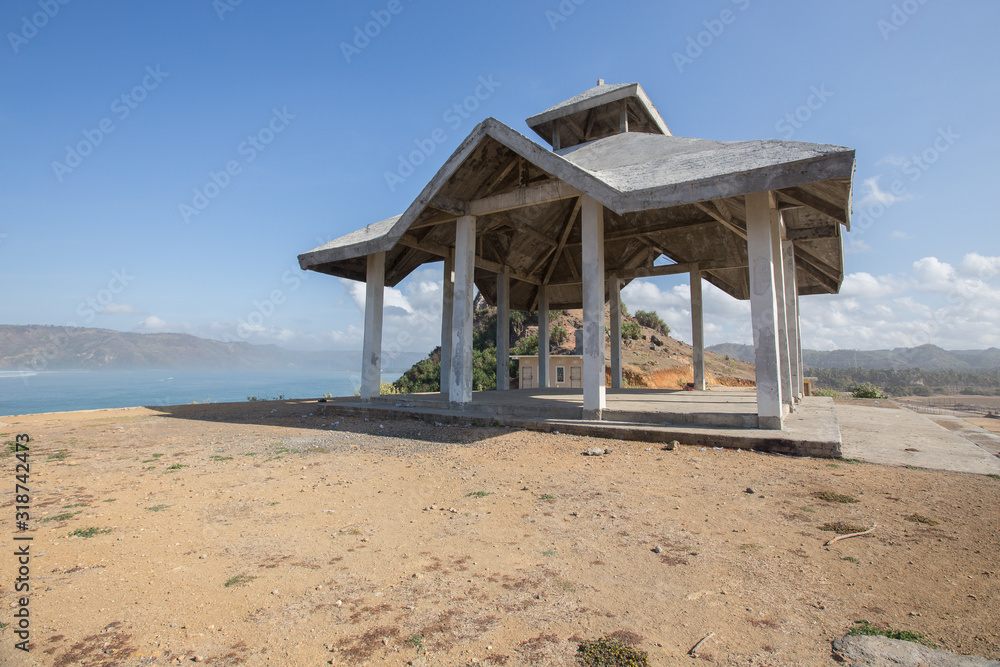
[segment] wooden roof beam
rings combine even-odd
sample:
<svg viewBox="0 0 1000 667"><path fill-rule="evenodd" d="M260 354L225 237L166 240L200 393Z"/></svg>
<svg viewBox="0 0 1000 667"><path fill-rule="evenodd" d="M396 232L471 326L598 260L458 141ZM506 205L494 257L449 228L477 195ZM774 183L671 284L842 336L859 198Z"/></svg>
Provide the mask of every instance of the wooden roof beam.
<svg viewBox="0 0 1000 667"><path fill-rule="evenodd" d="M849 228L849 220L844 209L808 191L801 187L792 187L776 191L781 195L797 203L810 208L824 215Z"/></svg>

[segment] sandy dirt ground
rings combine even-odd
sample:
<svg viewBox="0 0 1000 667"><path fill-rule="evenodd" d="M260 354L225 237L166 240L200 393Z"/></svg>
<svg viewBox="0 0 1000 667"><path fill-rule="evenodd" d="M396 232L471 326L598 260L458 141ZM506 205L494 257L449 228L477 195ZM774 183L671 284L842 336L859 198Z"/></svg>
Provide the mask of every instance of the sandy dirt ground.
<svg viewBox="0 0 1000 667"><path fill-rule="evenodd" d="M283 402L104 411L3 418L3 442L27 432L31 448L30 654L15 650L14 474L14 455L3 457L5 549L0 557L1 665L168 665L194 661L217 665L572 665L578 642L615 632L638 643L654 665L834 665L829 644L859 620L916 632L948 650L1000 659L1000 480L987 476L689 447L664 452L658 444L627 443L481 426L436 427L417 421L379 422L325 415L315 403ZM835 534L819 529L830 521L877 527L873 535L822 546ZM858 502L842 503L818 498L823 492L849 495ZM612 448L604 457L581 456L591 446ZM687 650L712 631L697 660Z"/></svg>

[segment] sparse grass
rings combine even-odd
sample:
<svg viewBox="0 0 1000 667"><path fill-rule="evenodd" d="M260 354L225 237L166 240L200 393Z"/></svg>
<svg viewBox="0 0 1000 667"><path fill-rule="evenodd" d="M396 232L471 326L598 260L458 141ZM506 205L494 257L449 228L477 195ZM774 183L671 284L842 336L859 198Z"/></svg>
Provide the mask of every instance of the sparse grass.
<svg viewBox="0 0 1000 667"><path fill-rule="evenodd" d="M741 544L738 548L742 551L753 551L758 550L764 548L760 545L755 543L747 543Z"/></svg>
<svg viewBox="0 0 1000 667"><path fill-rule="evenodd" d="M985 476L995 479L1000 480L1000 474L992 473L990 473Z"/></svg>
<svg viewBox="0 0 1000 667"><path fill-rule="evenodd" d="M848 458L841 459L842 462L852 464L859 464L863 462L859 459L849 458Z"/></svg>
<svg viewBox="0 0 1000 667"><path fill-rule="evenodd" d="M71 509L81 507L89 507L89 503L78 503L74 504L63 506L63 509Z"/></svg>
<svg viewBox="0 0 1000 667"><path fill-rule="evenodd" d="M835 468L839 468L841 467L840 464L830 462L832 463L827 463L827 467Z"/></svg>
<svg viewBox="0 0 1000 667"><path fill-rule="evenodd" d="M150 511L155 512L159 512L169 508L171 506L167 505L153 505L155 506L148 507L147 510Z"/></svg>
<svg viewBox="0 0 1000 667"><path fill-rule="evenodd" d="M547 493L540 496L540 500L554 500L555 496Z"/></svg>
<svg viewBox="0 0 1000 667"><path fill-rule="evenodd" d="M178 463L176 463L167 467L166 471L169 472L179 470L188 467L187 465Z"/></svg>
<svg viewBox="0 0 1000 667"><path fill-rule="evenodd" d="M857 563L861 562L855 557L851 556L847 556L842 558L842 560L857 564Z"/></svg>
<svg viewBox="0 0 1000 667"><path fill-rule="evenodd" d="M87 528L82 528L74 530L67 536L72 537L89 538L101 534L106 534L112 532L111 529L101 529L94 527Z"/></svg>
<svg viewBox="0 0 1000 667"><path fill-rule="evenodd" d="M48 460L62 460L68 458L69 456L68 452L64 451L57 451L48 456Z"/></svg>
<svg viewBox="0 0 1000 667"><path fill-rule="evenodd" d="M918 643L936 649L936 645L930 642L921 634L916 632L895 630L890 628L880 628L865 620L860 620L855 622L854 626L850 629L848 634L854 636L881 636L894 639Z"/></svg>
<svg viewBox="0 0 1000 667"><path fill-rule="evenodd" d="M229 578L223 585L227 588L245 585L257 578L251 575L240 574Z"/></svg>
<svg viewBox="0 0 1000 667"><path fill-rule="evenodd" d="M162 453L156 453L152 454L153 459L162 457L165 455Z"/></svg>
<svg viewBox="0 0 1000 667"><path fill-rule="evenodd" d="M854 524L839 521L822 524L819 528L821 531L834 532L838 534L848 534L860 532L864 532L865 528Z"/></svg>
<svg viewBox="0 0 1000 667"><path fill-rule="evenodd" d="M257 452L248 452L243 455L245 456L256 456L257 454Z"/></svg>
<svg viewBox="0 0 1000 667"><path fill-rule="evenodd" d="M424 635L414 635L406 639L404 643L408 644L412 646L419 652L424 652Z"/></svg>
<svg viewBox="0 0 1000 667"><path fill-rule="evenodd" d="M799 507L799 509L804 512L811 513L815 513L816 510L808 506L803 506Z"/></svg>
<svg viewBox="0 0 1000 667"><path fill-rule="evenodd" d="M937 520L921 515L917 513L912 514L912 515L905 517L908 521L920 523L931 526L934 526L940 524Z"/></svg>
<svg viewBox="0 0 1000 667"><path fill-rule="evenodd" d="M587 640L580 642L577 651L577 662L584 667L647 667L649 664L646 652L634 648L623 642L608 636L593 640Z"/></svg>
<svg viewBox="0 0 1000 667"><path fill-rule="evenodd" d="M109 502L114 502L118 499L114 498L110 498L103 501L101 502L111 503Z"/></svg>
<svg viewBox="0 0 1000 667"><path fill-rule="evenodd" d="M489 492L481 491L477 491L473 492L467 493L467 497L473 497L482 498L491 494Z"/></svg>
<svg viewBox="0 0 1000 667"><path fill-rule="evenodd" d="M815 498L830 502L834 502L846 504L859 502L858 499L846 494L841 494L829 491L825 491L821 492L817 492L812 494Z"/></svg>
<svg viewBox="0 0 1000 667"><path fill-rule="evenodd" d="M543 552L542 551L542 555L547 557L555 555L558 551L555 549L550 549Z"/></svg>
<svg viewBox="0 0 1000 667"><path fill-rule="evenodd" d="M41 522L60 521L65 521L75 516L81 512L71 512L69 513L65 513L42 519Z"/></svg>
<svg viewBox="0 0 1000 667"><path fill-rule="evenodd" d="M269 503L269 506L275 506L279 504L279 501L274 501Z"/></svg>
<svg viewBox="0 0 1000 667"><path fill-rule="evenodd" d="M576 592L576 587L570 582L564 580L558 579L555 582L556 586L562 590L568 592Z"/></svg>
<svg viewBox="0 0 1000 667"><path fill-rule="evenodd" d="M5 443L5 448L2 455L7 456L16 453L17 449L17 445L16 441L12 440L7 440Z"/></svg>
<svg viewBox="0 0 1000 667"><path fill-rule="evenodd" d="M212 455L211 457L210 455L210 460L215 461L223 461L232 460L233 458L232 456Z"/></svg>

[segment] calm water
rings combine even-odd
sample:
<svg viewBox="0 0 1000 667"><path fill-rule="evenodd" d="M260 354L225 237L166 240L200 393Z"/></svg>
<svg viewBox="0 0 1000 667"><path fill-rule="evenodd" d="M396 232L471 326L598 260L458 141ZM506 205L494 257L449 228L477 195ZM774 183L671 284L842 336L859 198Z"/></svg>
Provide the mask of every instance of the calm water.
<svg viewBox="0 0 1000 667"><path fill-rule="evenodd" d="M211 401L216 402L246 401L249 395L264 398L316 398L328 393L338 396L350 396L360 385L360 372L338 371L295 371L62 371L31 373L0 371L0 416L19 414L140 406L159 406ZM395 381L401 373L383 373L383 381Z"/></svg>

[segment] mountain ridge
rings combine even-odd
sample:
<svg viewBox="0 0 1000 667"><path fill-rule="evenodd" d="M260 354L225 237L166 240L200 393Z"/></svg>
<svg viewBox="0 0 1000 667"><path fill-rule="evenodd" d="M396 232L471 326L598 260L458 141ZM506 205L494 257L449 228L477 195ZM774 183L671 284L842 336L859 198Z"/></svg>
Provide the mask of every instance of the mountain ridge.
<svg viewBox="0 0 1000 667"><path fill-rule="evenodd" d="M327 370L356 370L360 369L361 351L299 352L272 345L259 345L246 342L225 342L179 333L136 333L97 328L42 325L0 325L0 370L163 370L200 369L223 370L291 368ZM404 369L423 355L404 353L386 362L386 370Z"/></svg>
<svg viewBox="0 0 1000 667"><path fill-rule="evenodd" d="M918 347L875 350L803 350L803 357L806 368L842 369L857 368L870 370L881 369L918 369L928 371L952 370L961 371L986 371L1000 368L1000 348L990 348L983 350L957 350L949 351L932 344L926 344ZM731 343L724 343L705 348L714 353L753 363L753 346Z"/></svg>

